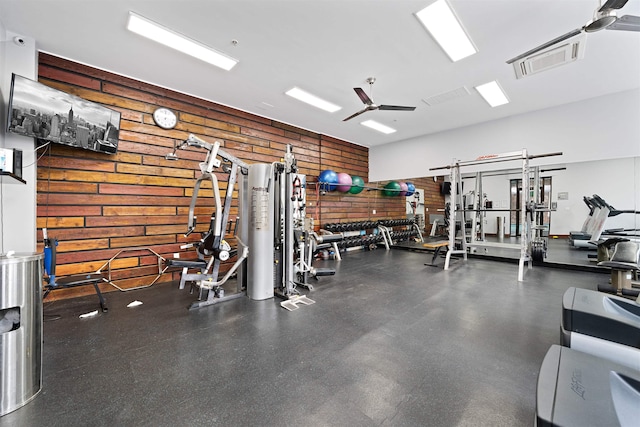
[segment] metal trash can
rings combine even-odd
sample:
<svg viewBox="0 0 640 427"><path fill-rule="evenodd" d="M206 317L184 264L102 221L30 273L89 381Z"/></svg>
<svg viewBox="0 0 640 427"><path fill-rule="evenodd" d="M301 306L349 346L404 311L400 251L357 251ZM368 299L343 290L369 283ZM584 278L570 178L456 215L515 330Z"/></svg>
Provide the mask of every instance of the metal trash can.
<svg viewBox="0 0 640 427"><path fill-rule="evenodd" d="M500 242L504 241L505 233L505 217L497 217L497 235L498 239Z"/></svg>
<svg viewBox="0 0 640 427"><path fill-rule="evenodd" d="M43 254L18 253L11 255L0 254L0 417L21 407L34 398L41 389L42 379L42 321L42 264Z"/></svg>

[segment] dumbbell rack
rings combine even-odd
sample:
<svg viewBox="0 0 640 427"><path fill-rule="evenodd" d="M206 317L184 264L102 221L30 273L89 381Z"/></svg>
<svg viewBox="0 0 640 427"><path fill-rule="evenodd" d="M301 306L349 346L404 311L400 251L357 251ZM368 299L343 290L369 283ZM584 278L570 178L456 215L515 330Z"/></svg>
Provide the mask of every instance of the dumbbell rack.
<svg viewBox="0 0 640 427"><path fill-rule="evenodd" d="M422 235L414 220L404 219L386 219L375 221L360 221L344 223L332 223L326 224L323 231L335 234L339 233L344 236L343 240L337 243L338 248L341 250L359 249L363 248L371 250L376 248L379 244L383 244L388 251L395 242L405 241L417 236L422 240ZM399 231L394 231L393 227L405 226L405 230ZM412 226L412 230L406 230L407 226Z"/></svg>

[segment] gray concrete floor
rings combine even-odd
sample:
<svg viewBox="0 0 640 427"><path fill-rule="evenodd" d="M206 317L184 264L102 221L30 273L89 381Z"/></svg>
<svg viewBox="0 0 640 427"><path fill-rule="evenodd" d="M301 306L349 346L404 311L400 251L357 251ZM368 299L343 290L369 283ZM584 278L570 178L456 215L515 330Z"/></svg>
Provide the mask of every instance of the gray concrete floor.
<svg viewBox="0 0 640 427"><path fill-rule="evenodd" d="M518 284L515 264L480 259L456 260L449 271L423 265L432 260L429 253L380 249L369 252L349 252L342 261L326 261L317 265L337 266L337 275L319 279L313 292L304 292L317 303L290 313L279 306L279 300L252 301L245 297L195 311L185 309L196 298L172 282L133 292L107 294L110 312L82 320L78 315L98 308L97 296L45 304L45 316L61 315L59 320L44 322L43 390L32 402L0 419L0 426L429 426L530 426L534 422L536 381L542 359L551 344L558 343L562 293L570 286L593 288L607 280L602 274L538 267L526 272L524 282ZM136 299L144 304L131 309L125 306Z"/></svg>

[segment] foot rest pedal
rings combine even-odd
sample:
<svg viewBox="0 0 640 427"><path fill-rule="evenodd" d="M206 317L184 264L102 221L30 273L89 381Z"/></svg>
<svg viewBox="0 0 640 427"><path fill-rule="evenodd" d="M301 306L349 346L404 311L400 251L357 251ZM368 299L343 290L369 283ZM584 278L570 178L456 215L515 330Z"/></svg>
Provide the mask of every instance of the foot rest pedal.
<svg viewBox="0 0 640 427"><path fill-rule="evenodd" d="M305 296L295 296L288 300L280 302L281 306L289 311L293 311L298 309L300 304L305 305L310 305L315 303L315 301Z"/></svg>
<svg viewBox="0 0 640 427"><path fill-rule="evenodd" d="M330 276L335 275L336 272L335 269L327 268L319 268L315 269L315 275L316 277L325 276Z"/></svg>

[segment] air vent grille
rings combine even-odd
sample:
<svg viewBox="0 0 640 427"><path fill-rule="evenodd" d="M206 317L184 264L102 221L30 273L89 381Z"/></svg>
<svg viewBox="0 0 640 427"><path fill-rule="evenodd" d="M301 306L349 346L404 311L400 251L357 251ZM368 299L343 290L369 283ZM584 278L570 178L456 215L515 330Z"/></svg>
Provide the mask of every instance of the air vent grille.
<svg viewBox="0 0 640 427"><path fill-rule="evenodd" d="M422 101L426 103L427 105L432 106L440 104L456 99L466 96L470 94L469 90L464 86L459 88L442 93L432 96L428 98L424 98Z"/></svg>
<svg viewBox="0 0 640 427"><path fill-rule="evenodd" d="M559 66L565 65L583 58L586 39L585 34L575 38L569 42L532 55L519 60L513 63L517 78L522 78L534 74L540 73Z"/></svg>

